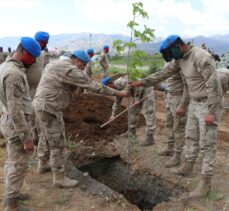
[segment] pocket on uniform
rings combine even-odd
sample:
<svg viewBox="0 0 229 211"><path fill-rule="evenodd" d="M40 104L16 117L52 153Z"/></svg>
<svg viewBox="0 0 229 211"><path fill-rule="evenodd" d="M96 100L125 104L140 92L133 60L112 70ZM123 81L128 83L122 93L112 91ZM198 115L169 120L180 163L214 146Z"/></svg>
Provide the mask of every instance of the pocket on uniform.
<svg viewBox="0 0 229 211"><path fill-rule="evenodd" d="M49 133L47 139L48 139L49 145L51 149L58 148L64 148L65 144L64 135L61 133Z"/></svg>
<svg viewBox="0 0 229 211"><path fill-rule="evenodd" d="M4 137L8 139L16 136L16 134L13 123L12 122L10 119L10 117L6 115L3 115L1 119L1 129L4 136Z"/></svg>

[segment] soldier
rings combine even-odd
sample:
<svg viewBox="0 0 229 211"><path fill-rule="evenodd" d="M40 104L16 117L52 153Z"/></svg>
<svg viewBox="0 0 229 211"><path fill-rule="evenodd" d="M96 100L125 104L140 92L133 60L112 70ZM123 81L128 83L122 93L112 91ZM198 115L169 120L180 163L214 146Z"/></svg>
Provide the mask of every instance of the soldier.
<svg viewBox="0 0 229 211"><path fill-rule="evenodd" d="M141 99L142 98L146 96L148 97L142 102L134 107L130 109L130 133L136 138L136 134L137 124L140 112L142 111L143 114L146 122L146 133L144 141L141 145L144 146L148 146L154 144L154 131L156 126L155 119L155 108L154 91L153 87L152 87L145 89L141 88L143 87L138 87L133 90L132 95L130 102L131 105L135 103L138 104ZM128 82L128 78L127 75L125 75L121 77L114 81L109 77L104 78L101 80L102 84L106 85L117 90L124 90ZM110 119L111 120L115 119L114 118L118 113L119 108L122 100L122 97L116 97L114 103L112 107L112 113ZM128 132L123 135L123 137L128 137Z"/></svg>
<svg viewBox="0 0 229 211"><path fill-rule="evenodd" d="M147 87L152 86L159 82L168 78L181 70L186 83L187 83L190 100L188 111L188 116L185 134L186 140L187 152L186 152L184 165L180 168L176 169L171 172L185 176L190 175L191 173L200 148L203 154L202 169L202 177L196 189L188 195L191 197L201 197L206 195L211 188L211 178L214 173L216 153L217 130L220 122L222 107L222 89L216 74L216 67L213 57L204 49L190 45L185 44L183 40L177 35L170 35L160 44L160 51L167 62L171 62L163 70L149 76L139 81L130 83L130 86L142 86ZM182 114L186 111L183 107L178 107L176 112Z"/></svg>
<svg viewBox="0 0 229 211"><path fill-rule="evenodd" d="M106 77L108 73L107 74L109 66L108 62L108 58L107 55L109 51L109 47L108 45L104 45L103 47L103 51L101 53L99 58L99 62L101 67L101 69L103 73L103 77Z"/></svg>
<svg viewBox="0 0 229 211"><path fill-rule="evenodd" d="M223 92L224 94L224 96L229 88L229 69L225 68L220 68L218 69L217 70L217 75L221 83Z"/></svg>
<svg viewBox="0 0 229 211"><path fill-rule="evenodd" d="M41 50L41 55L36 59L36 63L35 63L28 68L26 72L28 84L29 84L30 92L31 99L33 100L39 82L44 68L49 61L49 59L47 54L48 53L44 51L47 45L49 39L49 35L47 32L39 31L35 34L34 38L40 45L42 52Z"/></svg>
<svg viewBox="0 0 229 211"><path fill-rule="evenodd" d="M0 73L0 96L3 106L3 114L1 118L1 126L2 132L7 141L7 158L4 169L5 187L5 202L6 210L28 210L25 208L19 207L18 200L26 199L29 197L20 193L23 182L27 171L30 152L34 148L32 136L31 119L33 109L31 99L29 93L29 88L24 69L28 67L34 63L39 55L41 50L39 45L33 38L27 37L22 37L20 43L12 57L7 59L1 66Z"/></svg>
<svg viewBox="0 0 229 211"><path fill-rule="evenodd" d="M166 125L169 133L168 148L164 151L159 154L160 155L173 155L169 161L165 163L165 167L171 167L179 165L181 160L181 156L183 149L185 133L185 129L187 117L186 113L186 111L184 115L177 115L176 112L176 108L180 106L186 108L188 104L189 100L187 91L186 86L184 86L183 80L181 74L183 73L176 73L169 78L167 79L166 84L167 85L166 90Z"/></svg>
<svg viewBox="0 0 229 211"><path fill-rule="evenodd" d="M48 55L45 51L49 38L49 34L46 32L42 31L38 31L35 35L34 37L36 41L40 44L41 50L41 55L36 59L36 63L35 63L28 68L26 72L28 84L29 84L30 94L32 101L35 95L36 91L36 90L42 74L44 68L49 61ZM35 120L35 125L33 128L33 136L34 144L37 145L38 143L39 138L38 137L38 127L36 119Z"/></svg>
<svg viewBox="0 0 229 211"><path fill-rule="evenodd" d="M7 56L7 54L3 52L3 47L0 47L0 64L2 64L5 60Z"/></svg>
<svg viewBox="0 0 229 211"><path fill-rule="evenodd" d="M79 181L68 179L70 178L65 177L64 168L65 137L65 131L62 110L69 104L69 95L75 91L77 87L80 87L91 90L98 93L104 93L109 95L126 96L126 92L120 92L101 85L89 79L83 71L86 65L89 61L89 57L84 51L76 50L71 55L70 59L58 60L50 63L46 66L41 78L33 103L35 111L39 124L40 132L37 153L38 151L39 168L48 168L48 163L49 157L53 175L53 185L58 187L69 188L75 187ZM45 147L49 145L49 150Z"/></svg>
<svg viewBox="0 0 229 211"><path fill-rule="evenodd" d="M90 79L92 76L92 60L91 59L94 55L94 49L90 48L87 50L87 52L89 56L90 60L87 64L86 68L85 69L87 75Z"/></svg>

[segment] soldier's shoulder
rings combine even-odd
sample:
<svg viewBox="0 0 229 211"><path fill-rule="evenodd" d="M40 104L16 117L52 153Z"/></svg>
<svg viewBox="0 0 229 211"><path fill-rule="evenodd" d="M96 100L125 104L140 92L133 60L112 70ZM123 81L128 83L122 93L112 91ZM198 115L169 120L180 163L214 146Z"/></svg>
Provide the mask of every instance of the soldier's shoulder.
<svg viewBox="0 0 229 211"><path fill-rule="evenodd" d="M18 65L14 63L16 62L11 61L7 61L3 63L1 67L1 71L3 71L5 75L6 74L11 74L16 76L17 75L22 75L24 74L24 70L21 69L23 68Z"/></svg>
<svg viewBox="0 0 229 211"><path fill-rule="evenodd" d="M206 50L200 47L196 46L194 47L193 48L193 54L197 59L201 59L205 57L211 57L211 54Z"/></svg>

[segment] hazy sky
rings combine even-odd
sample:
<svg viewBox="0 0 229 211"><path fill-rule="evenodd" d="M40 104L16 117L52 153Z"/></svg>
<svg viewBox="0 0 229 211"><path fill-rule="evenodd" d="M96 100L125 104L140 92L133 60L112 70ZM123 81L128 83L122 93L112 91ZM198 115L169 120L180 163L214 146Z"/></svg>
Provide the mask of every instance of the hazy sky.
<svg viewBox="0 0 229 211"><path fill-rule="evenodd" d="M0 37L11 36L33 36L37 30L41 30L49 32L50 34L86 32L112 34L130 34L126 26L127 22L131 19L132 3L137 1L129 0L0 0L0 16L1 24ZM192 36L201 35L208 36L216 34L229 34L229 17L228 0L142 0L145 9L148 13L150 19L139 22L146 24L149 27L155 29L155 35L158 37L164 37L170 34L178 34L182 36Z"/></svg>

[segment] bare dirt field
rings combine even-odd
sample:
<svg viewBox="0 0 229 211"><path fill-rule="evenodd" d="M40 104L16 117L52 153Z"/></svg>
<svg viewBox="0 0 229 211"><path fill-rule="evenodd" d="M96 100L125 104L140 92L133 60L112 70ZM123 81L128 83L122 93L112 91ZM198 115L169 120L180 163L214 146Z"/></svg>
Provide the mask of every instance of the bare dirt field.
<svg viewBox="0 0 229 211"><path fill-rule="evenodd" d="M76 96L64 113L64 118L66 125L66 142L67 150L66 169L70 178L75 178L79 180L79 186L73 189L59 189L52 186L52 174L48 173L40 175L36 173L37 162L35 152L31 158L29 172L26 178L23 190L31 194L31 199L25 202L28 206L37 211L67 210L71 211L100 210L114 211L119 210L125 210L129 211L136 210L177 211L225 211L229 210L229 132L228 128L229 124L229 111L224 111L222 122L219 132L219 137L217 155L216 174L213 179L213 190L205 199L191 200L187 198L187 192L194 189L198 183L200 176L200 171L201 155L197 160L192 177L186 178L171 174L169 169L164 167L164 163L170 158L158 156L158 152L166 147L167 136L164 126L165 117L164 113L164 93L156 90L157 128L155 136L156 141L155 145L147 147L142 147L138 144L144 139L144 133L145 125L141 116L137 133L137 140L129 143L127 139L121 139L119 135L127 129L127 116L125 115L104 129L100 129L100 125L107 121L110 115L113 98L89 94ZM5 149L4 147L0 149L0 194L3 195L3 171L5 156ZM126 100L122 105L126 106Z"/></svg>

